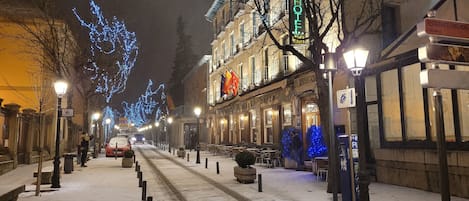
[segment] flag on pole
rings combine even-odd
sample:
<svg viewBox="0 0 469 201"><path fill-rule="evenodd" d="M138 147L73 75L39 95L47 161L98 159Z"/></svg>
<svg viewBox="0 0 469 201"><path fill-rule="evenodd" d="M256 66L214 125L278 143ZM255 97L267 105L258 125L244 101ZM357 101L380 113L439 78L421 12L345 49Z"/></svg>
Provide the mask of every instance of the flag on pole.
<svg viewBox="0 0 469 201"><path fill-rule="evenodd" d="M225 84L224 82L223 92L228 95L231 90L232 80L232 76L230 72L228 71L226 71L225 74Z"/></svg>
<svg viewBox="0 0 469 201"><path fill-rule="evenodd" d="M231 71L232 81L232 91L234 96L236 96L238 94L239 82L239 78L234 71Z"/></svg>

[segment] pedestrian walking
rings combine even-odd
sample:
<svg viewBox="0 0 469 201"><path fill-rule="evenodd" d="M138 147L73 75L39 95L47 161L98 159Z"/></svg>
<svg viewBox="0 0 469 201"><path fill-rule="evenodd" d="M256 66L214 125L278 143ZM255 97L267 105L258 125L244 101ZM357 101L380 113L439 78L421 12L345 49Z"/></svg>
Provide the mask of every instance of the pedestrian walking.
<svg viewBox="0 0 469 201"><path fill-rule="evenodd" d="M87 159L87 155L89 147L89 142L92 140L93 136L90 136L88 133L84 132L83 131L80 137L81 141L80 142L81 162L81 167L87 167L86 165Z"/></svg>

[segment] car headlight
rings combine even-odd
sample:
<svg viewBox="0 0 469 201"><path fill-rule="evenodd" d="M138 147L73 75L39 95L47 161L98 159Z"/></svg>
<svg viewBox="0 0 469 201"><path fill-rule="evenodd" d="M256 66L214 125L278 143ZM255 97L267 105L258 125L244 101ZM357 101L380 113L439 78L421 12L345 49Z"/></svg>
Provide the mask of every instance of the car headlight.
<svg viewBox="0 0 469 201"><path fill-rule="evenodd" d="M131 141L136 141L136 139L137 138L133 137L132 136Z"/></svg>
<svg viewBox="0 0 469 201"><path fill-rule="evenodd" d="M145 138L143 136L142 141L145 141Z"/></svg>

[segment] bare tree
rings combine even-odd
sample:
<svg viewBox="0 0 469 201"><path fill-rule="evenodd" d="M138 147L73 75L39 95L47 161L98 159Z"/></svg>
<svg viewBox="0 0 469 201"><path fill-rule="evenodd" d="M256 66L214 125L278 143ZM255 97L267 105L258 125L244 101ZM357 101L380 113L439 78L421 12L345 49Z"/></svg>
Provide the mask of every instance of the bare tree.
<svg viewBox="0 0 469 201"><path fill-rule="evenodd" d="M324 71L319 68L323 60L323 54L333 51L341 53L347 48L357 43L359 38L365 35L372 34L376 34L379 30L378 22L381 11L382 0L294 0L289 2L300 2L302 8L305 14L307 20L304 38L296 39L308 44L307 50L310 55L301 52L297 50L294 44L282 44L280 36L276 32L287 33L292 33L289 27L290 23L284 18L278 19L282 22L273 24L269 19L272 13L271 10L270 0L254 0L253 8L259 14L262 23L261 28L265 29L267 34L264 37L269 37L277 48L290 53L303 62L303 67L310 68L315 74L315 81L318 91L318 105L321 111L320 114L322 125L329 125L330 121L330 112L328 100L329 94L327 80L322 79ZM328 126L321 127L326 135L330 150L329 134L332 133ZM336 56L335 61L337 61L339 69L344 67L343 62L340 57ZM328 192L332 191L331 181L331 177L328 178ZM329 175L335 175L331 171L329 167Z"/></svg>
<svg viewBox="0 0 469 201"><path fill-rule="evenodd" d="M70 29L67 25L64 20L59 18L59 14L54 12L58 10L54 1L50 0L41 0L37 1L23 0L14 1L0 0L0 9L1 17L7 20L6 26L12 26L19 27L22 32L11 34L1 34L0 37L8 37L19 41L26 46L19 54L22 54L29 59L34 61L37 66L31 68L31 76L36 94L38 103L37 109L40 116L39 129L34 132L39 132L39 152L38 179L36 189L36 195L39 195L40 189L41 177L45 131L45 114L54 109L51 97L52 94L51 85L54 79L67 78L72 87L69 91L77 90L84 97L85 93L82 86L84 82L83 75L77 66L78 57L81 56L80 50ZM68 103L71 105L71 98Z"/></svg>

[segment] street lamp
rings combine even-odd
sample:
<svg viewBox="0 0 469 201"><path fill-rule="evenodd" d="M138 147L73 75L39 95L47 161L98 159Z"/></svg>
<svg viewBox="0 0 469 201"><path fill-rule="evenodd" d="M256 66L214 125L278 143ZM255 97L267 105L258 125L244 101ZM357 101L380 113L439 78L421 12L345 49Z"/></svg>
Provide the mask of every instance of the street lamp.
<svg viewBox="0 0 469 201"><path fill-rule="evenodd" d="M332 76L333 72L337 70L335 55L332 51L324 54L324 64L320 64L320 69L324 69L327 73L328 85L329 112L329 139L330 143L329 152L330 162L329 162L331 174L329 175L332 188L333 201L338 201L338 192L339 176L337 146L336 139L336 135L334 129L334 121L333 98L333 89Z"/></svg>
<svg viewBox="0 0 469 201"><path fill-rule="evenodd" d="M196 152L197 150L196 159L196 164L200 164L200 134L199 119L201 112L201 108L199 107L195 107L194 110L194 114L196 115L197 123L197 143Z"/></svg>
<svg viewBox="0 0 469 201"><path fill-rule="evenodd" d="M60 188L60 171L59 167L60 161L60 154L59 156L60 148L60 118L62 114L61 105L61 100L62 98L66 93L68 85L66 81L60 80L59 80L54 83L54 88L57 95L57 118L56 137L55 148L54 167L53 174L51 180L52 184L51 187L54 188Z"/></svg>
<svg viewBox="0 0 469 201"><path fill-rule="evenodd" d="M157 147L158 149L159 143L159 138L160 132L159 127L159 123L157 120L154 124L154 125L156 129L156 140L155 144Z"/></svg>
<svg viewBox="0 0 469 201"><path fill-rule="evenodd" d="M358 183L359 187L359 201L369 201L369 190L368 186L370 182L367 169L366 148L365 127L364 129L365 122L364 115L361 113L365 111L365 90L362 76L361 78L361 73L366 65L367 58L369 51L364 49L353 49L343 54L347 67L351 70L353 75L355 79L355 87L358 94L357 97L357 105L356 109L357 119L357 134L358 138L359 160L359 171L358 173L359 179Z"/></svg>
<svg viewBox="0 0 469 201"><path fill-rule="evenodd" d="M168 150L170 154L171 152L171 143L170 136L167 131L166 122L165 123L164 131L165 131L168 142ZM173 121L172 117L168 117L167 120L166 120L168 124L171 124Z"/></svg>
<svg viewBox="0 0 469 201"><path fill-rule="evenodd" d="M98 155L99 144L100 140L98 132L98 120L100 117L100 113L98 112L96 112L92 114L92 120L93 120L95 124L94 129L94 142L95 140L94 147L94 151L93 158L96 158Z"/></svg>

